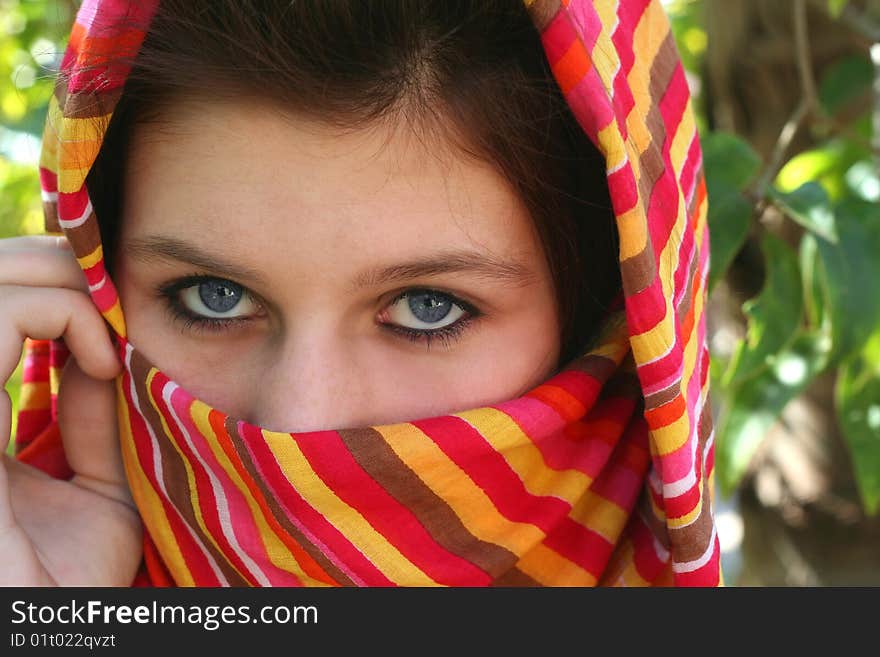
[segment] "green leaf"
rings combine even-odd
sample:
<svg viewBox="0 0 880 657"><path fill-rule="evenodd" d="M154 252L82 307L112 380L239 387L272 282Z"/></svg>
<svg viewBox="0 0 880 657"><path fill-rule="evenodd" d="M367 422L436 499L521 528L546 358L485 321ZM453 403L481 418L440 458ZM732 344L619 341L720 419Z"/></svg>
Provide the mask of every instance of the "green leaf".
<svg viewBox="0 0 880 657"><path fill-rule="evenodd" d="M784 192L792 192L806 183L812 181L820 184L834 201L839 200L847 195L848 189L845 179L846 172L856 162L870 158L870 152L863 146L844 139L834 139L827 142L820 147L800 153L788 161L778 174L774 183L777 189Z"/></svg>
<svg viewBox="0 0 880 657"><path fill-rule="evenodd" d="M792 219L814 233L831 242L837 242L835 227L834 215L828 195L820 184L813 182L807 182L791 192L784 192L774 188L769 189L769 195L780 208Z"/></svg>
<svg viewBox="0 0 880 657"><path fill-rule="evenodd" d="M802 279L802 285L804 300L804 309L809 327L817 329L825 326L831 321L828 311L830 305L827 279L818 250L818 242L816 237L809 233L805 233L801 240L799 251L799 261ZM828 329L830 336L830 325Z"/></svg>
<svg viewBox="0 0 880 657"><path fill-rule="evenodd" d="M848 3L848 0L827 0L827 9L830 15L835 18L839 17L845 8Z"/></svg>
<svg viewBox="0 0 880 657"><path fill-rule="evenodd" d="M761 163L761 159L751 146L743 139L731 133L719 132L713 132L701 137L704 167L710 199L715 185L723 182L740 190L744 189L757 173Z"/></svg>
<svg viewBox="0 0 880 657"><path fill-rule="evenodd" d="M826 112L833 115L853 101L867 94L870 90L873 77L873 67L867 56L859 55L850 55L840 59L831 65L820 81L818 92L820 103Z"/></svg>
<svg viewBox="0 0 880 657"><path fill-rule="evenodd" d="M880 509L880 329L878 329L863 349L845 362L838 371L835 392L835 401L838 419L843 435L849 449L854 469L855 478L866 512L871 515L877 514Z"/></svg>
<svg viewBox="0 0 880 657"><path fill-rule="evenodd" d="M827 282L835 359L844 359L862 348L880 322L880 296L875 289L880 277L880 211L875 203L851 200L835 206L835 217L839 239L837 245L823 240L817 240L818 250Z"/></svg>
<svg viewBox="0 0 880 657"><path fill-rule="evenodd" d="M722 280L730 264L743 245L747 237L753 208L738 189L726 183L717 183L709 196L708 217L710 236L710 266L708 286L708 292L711 293L718 281Z"/></svg>
<svg viewBox="0 0 880 657"><path fill-rule="evenodd" d="M802 332L796 335L788 347L773 356L770 365L756 377L734 388L721 391L722 397L717 428L716 461L719 484L723 494L730 495L742 478L755 452L768 431L777 420L788 402L798 396L805 388L827 365L830 343L828 336L816 331Z"/></svg>
<svg viewBox="0 0 880 657"><path fill-rule="evenodd" d="M743 311L748 319L747 337L738 345L722 383L726 387L736 386L757 375L770 366L774 357L794 336L801 324L803 316L803 300L801 276L797 255L785 242L768 233L763 239L761 245L765 260L767 273L761 294L743 304Z"/></svg>

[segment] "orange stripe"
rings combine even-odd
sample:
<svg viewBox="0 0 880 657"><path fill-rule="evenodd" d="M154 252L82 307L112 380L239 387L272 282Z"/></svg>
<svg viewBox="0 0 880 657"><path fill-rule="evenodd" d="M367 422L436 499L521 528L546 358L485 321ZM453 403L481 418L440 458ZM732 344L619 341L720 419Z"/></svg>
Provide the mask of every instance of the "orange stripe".
<svg viewBox="0 0 880 657"><path fill-rule="evenodd" d="M263 493L241 464L240 457L236 451L226 430L222 414L213 409L208 413L209 421L218 439L219 444L238 473L240 478L246 485L253 499L261 510L266 520L275 533L289 550L304 572L313 579L331 585L339 584L326 573L314 559L283 529L266 503Z"/></svg>
<svg viewBox="0 0 880 657"><path fill-rule="evenodd" d="M679 419L686 411L687 405L683 395L678 395L675 399L657 408L646 411L644 415L650 426L653 429L666 426Z"/></svg>
<svg viewBox="0 0 880 657"><path fill-rule="evenodd" d="M566 422L571 422L584 416L586 410L585 406L571 395L561 388L553 385L542 384L529 393L527 396L540 400L558 412Z"/></svg>
<svg viewBox="0 0 880 657"><path fill-rule="evenodd" d="M592 64L580 41L576 39L566 52L556 63L553 67L553 72L559 84L562 93L566 94L578 84L590 70Z"/></svg>

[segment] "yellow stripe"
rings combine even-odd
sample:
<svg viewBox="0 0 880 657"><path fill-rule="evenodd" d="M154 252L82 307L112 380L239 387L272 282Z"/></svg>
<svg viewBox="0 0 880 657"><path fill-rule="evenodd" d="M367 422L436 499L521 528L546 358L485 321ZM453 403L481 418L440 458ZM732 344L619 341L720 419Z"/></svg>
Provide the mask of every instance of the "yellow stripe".
<svg viewBox="0 0 880 657"><path fill-rule="evenodd" d="M101 243L89 254L76 258L82 269L87 269L92 267L102 260L103 256L103 249Z"/></svg>
<svg viewBox="0 0 880 657"><path fill-rule="evenodd" d="M496 409L485 408L456 414L473 426L504 459L521 480L529 493L536 496L550 496L559 498L573 505L585 492L594 480L587 475L574 469L556 470L547 466L539 450L514 420L504 413Z"/></svg>
<svg viewBox="0 0 880 657"><path fill-rule="evenodd" d="M699 501L691 511L683 516L679 517L667 517L666 521L668 526L673 529L677 529L682 528L691 524L695 521L702 511L703 505L702 485L698 487L700 494Z"/></svg>
<svg viewBox="0 0 880 657"><path fill-rule="evenodd" d="M39 166L57 173L57 144L58 138L56 124L57 126L61 115L57 99L53 96L50 97L47 113L47 121L44 123L42 145Z"/></svg>
<svg viewBox="0 0 880 657"><path fill-rule="evenodd" d="M695 124L694 117L691 110L691 102L689 98L684 113L676 131L670 150L670 157L676 181L680 179L683 167L695 135Z"/></svg>
<svg viewBox="0 0 880 657"><path fill-rule="evenodd" d="M218 544L212 532L208 529L202 513L195 478L194 471L190 462L176 442L168 424L151 390L151 384L158 370L152 369L147 377L146 388L150 403L154 408L161 421L165 437L178 453L186 470L189 495L195 518L204 536L206 536L214 546L219 554L223 556L227 564L237 572L247 582L247 577L239 571L235 564L225 557L224 551Z"/></svg>
<svg viewBox="0 0 880 657"><path fill-rule="evenodd" d="M660 102L651 98L650 83L651 68L668 33L669 29L664 17L662 5L658 2L651 2L642 15L633 33L633 51L638 54L634 59L633 66L627 76L627 83L632 92L634 106L626 118L630 142L635 145L640 155L648 149L654 136L650 134L646 120L653 102ZM658 32L658 27L665 28Z"/></svg>
<svg viewBox="0 0 880 657"><path fill-rule="evenodd" d="M627 152L620 135L617 124L612 120L612 122L600 129L597 135L597 142L604 148L606 161L606 169L609 171L614 171L620 168L625 162L627 158Z"/></svg>
<svg viewBox="0 0 880 657"><path fill-rule="evenodd" d="M544 539L545 533L533 524L510 521L500 513L485 493L422 432L407 423L376 428L399 458L439 497L451 508L468 531L478 539L490 542L505 548L516 554L525 554Z"/></svg>
<svg viewBox="0 0 880 657"><path fill-rule="evenodd" d="M517 568L528 576L546 586L574 586L591 587L596 585L597 581L596 577L576 564L563 557L553 550L539 543L535 548L529 551L517 564Z"/></svg>
<svg viewBox="0 0 880 657"><path fill-rule="evenodd" d="M587 490L569 515L574 521L595 532L607 540L613 545L617 543L622 532L629 518L629 513L614 502L592 491Z"/></svg>
<svg viewBox="0 0 880 657"><path fill-rule="evenodd" d="M117 403L122 455L127 477L139 512L148 530L175 582L180 586L195 586L195 582L187 567L169 522L164 512L161 500L142 468L137 456L128 408L123 389L122 376L116 379L117 389Z"/></svg>
<svg viewBox="0 0 880 657"><path fill-rule="evenodd" d="M612 30L618 21L616 14L618 2L595 2L594 6L602 26L590 56L606 90L612 90L613 77L620 65L617 50L611 40Z"/></svg>
<svg viewBox="0 0 880 657"><path fill-rule="evenodd" d="M103 313L103 316L119 336L126 338L126 326L118 295L114 303L108 310Z"/></svg>
<svg viewBox="0 0 880 657"><path fill-rule="evenodd" d="M304 499L333 525L386 576L397 584L430 586L438 584L413 564L402 554L355 509L343 501L318 477L297 445L290 435L263 430L262 435L285 475Z"/></svg>
<svg viewBox="0 0 880 657"><path fill-rule="evenodd" d="M619 256L620 261L624 261L642 253L647 246L648 234L644 207L640 201L632 209L617 216L617 224L620 241Z"/></svg>
<svg viewBox="0 0 880 657"><path fill-rule="evenodd" d="M259 534L271 563L279 569L294 573L300 579L312 585L326 586L327 584L313 579L305 573L291 552L278 537L265 518L264 513L221 446L209 421L210 406L196 400L191 407L190 417L205 439L218 463L242 495L259 530Z"/></svg>
<svg viewBox="0 0 880 657"><path fill-rule="evenodd" d="M25 382L21 384L20 391L20 402L19 406L21 410L42 410L49 409L51 404L51 392L48 382L43 381L41 382Z"/></svg>
<svg viewBox="0 0 880 657"><path fill-rule="evenodd" d="M688 383L693 377L699 353L699 342L696 338L699 327L699 321L703 313L703 295L701 289L694 300L694 320L690 334L681 338L688 341L684 344L683 363L683 374L680 386L682 395L686 404L685 408L690 407ZM652 431L652 435L656 444L657 455L664 456L681 448L686 442L690 434L690 419L686 410L676 421L669 425ZM695 423L699 418L694 418Z"/></svg>

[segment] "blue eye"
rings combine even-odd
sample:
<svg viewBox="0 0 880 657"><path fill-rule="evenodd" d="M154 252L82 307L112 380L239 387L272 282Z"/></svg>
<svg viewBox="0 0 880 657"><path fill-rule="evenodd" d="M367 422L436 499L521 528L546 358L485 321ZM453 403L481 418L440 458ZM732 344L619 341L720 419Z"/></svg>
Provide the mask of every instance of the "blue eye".
<svg viewBox="0 0 880 657"><path fill-rule="evenodd" d="M434 323L439 322L449 314L454 305L449 297L432 291L407 295L406 297L409 309L418 320L425 323Z"/></svg>
<svg viewBox="0 0 880 657"><path fill-rule="evenodd" d="M213 312L220 314L225 313L233 309L241 300L243 296L243 291L242 287L229 281L217 280L213 280L200 283L197 288L199 298L206 308Z"/></svg>
<svg viewBox="0 0 880 657"><path fill-rule="evenodd" d="M468 312L463 303L459 302L450 295L436 290L411 290L398 297L388 308L386 315L390 323L407 329L434 330L452 325Z"/></svg>
<svg viewBox="0 0 880 657"><path fill-rule="evenodd" d="M247 319L259 313L262 308L248 289L230 280L207 276L190 276L178 280L160 289L160 293L167 298L171 308L177 316L182 316L191 324L210 321L226 321Z"/></svg>

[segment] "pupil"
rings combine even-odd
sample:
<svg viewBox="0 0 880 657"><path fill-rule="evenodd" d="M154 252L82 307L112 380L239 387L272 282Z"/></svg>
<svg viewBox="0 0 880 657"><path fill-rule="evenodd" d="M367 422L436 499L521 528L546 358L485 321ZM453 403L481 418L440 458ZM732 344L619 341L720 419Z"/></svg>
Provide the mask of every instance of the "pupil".
<svg viewBox="0 0 880 657"><path fill-rule="evenodd" d="M450 299L444 296L431 292L411 294L408 298L408 304L411 311L416 318L425 323L432 323L440 321L450 312L452 304Z"/></svg>
<svg viewBox="0 0 880 657"><path fill-rule="evenodd" d="M236 306L240 299L242 291L240 287L228 281L220 282L215 282L204 282L199 285L199 296L207 308L214 312L220 313L229 311Z"/></svg>

